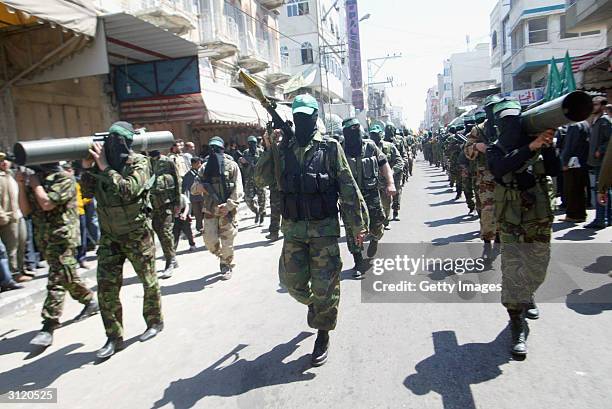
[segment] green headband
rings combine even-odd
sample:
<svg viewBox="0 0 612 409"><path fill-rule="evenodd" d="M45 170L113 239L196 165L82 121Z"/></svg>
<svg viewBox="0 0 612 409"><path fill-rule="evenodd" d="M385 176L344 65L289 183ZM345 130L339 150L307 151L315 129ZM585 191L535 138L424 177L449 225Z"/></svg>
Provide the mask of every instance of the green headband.
<svg viewBox="0 0 612 409"><path fill-rule="evenodd" d="M109 132L110 134L114 133L119 135L131 141L133 140L133 138L134 132L131 131L121 126L117 125L113 125L109 128Z"/></svg>

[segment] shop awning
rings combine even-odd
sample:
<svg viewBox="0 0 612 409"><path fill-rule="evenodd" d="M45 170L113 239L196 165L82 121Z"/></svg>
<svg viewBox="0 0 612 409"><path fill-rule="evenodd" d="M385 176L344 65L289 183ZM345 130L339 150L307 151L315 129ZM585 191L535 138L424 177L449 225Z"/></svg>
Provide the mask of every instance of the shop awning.
<svg viewBox="0 0 612 409"><path fill-rule="evenodd" d="M117 13L103 16L107 40L107 46L110 64L119 65L192 56L197 56L199 46L172 33L141 19L126 13Z"/></svg>
<svg viewBox="0 0 612 409"><path fill-rule="evenodd" d="M264 126L267 120L267 112L263 109L258 101L241 93L234 88L220 84L205 81L202 85L202 94L206 111L206 120L209 122L225 122Z"/></svg>
<svg viewBox="0 0 612 409"><path fill-rule="evenodd" d="M607 48L599 51L597 54L591 55L589 59L581 63L578 67L578 71L585 71L593 68L603 63L608 62L608 67L612 66L612 63L610 63L612 56L612 46Z"/></svg>
<svg viewBox="0 0 612 409"><path fill-rule="evenodd" d="M18 26L42 21L55 24L79 34L92 37L96 34L97 13L91 0L1 0L0 4L6 7L0 7L0 28L14 25Z"/></svg>

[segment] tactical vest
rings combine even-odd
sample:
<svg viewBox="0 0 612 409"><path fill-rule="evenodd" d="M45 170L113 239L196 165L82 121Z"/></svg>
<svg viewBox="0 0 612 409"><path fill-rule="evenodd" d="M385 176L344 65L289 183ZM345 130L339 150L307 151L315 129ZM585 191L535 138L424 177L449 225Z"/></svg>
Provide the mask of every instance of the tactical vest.
<svg viewBox="0 0 612 409"><path fill-rule="evenodd" d="M234 162L230 155L224 154L223 176L204 177L205 164L202 166L200 172L199 179L209 193L204 198L203 205L208 211L213 212L213 207L226 202L235 187L235 184L232 180L230 173L230 169L227 165L228 162Z"/></svg>
<svg viewBox="0 0 612 409"><path fill-rule="evenodd" d="M155 178L150 194L151 202L154 208L161 208L162 206L174 203L176 199L178 186L176 185L177 179L177 175L172 173L177 171L174 164L170 159L164 158L158 158L160 159L150 161L152 172Z"/></svg>
<svg viewBox="0 0 612 409"><path fill-rule="evenodd" d="M351 169L359 187L362 190L376 190L378 187L378 182L379 172L378 159L376 156L376 148L374 144L363 140L362 145L362 150L363 154L361 158L347 158Z"/></svg>
<svg viewBox="0 0 612 409"><path fill-rule="evenodd" d="M549 193L549 185L544 166L544 161L538 153L521 168L517 171L509 173L503 176L502 183L497 183L495 187L495 211L497 220L514 225L520 225L526 222L545 219L553 217ZM519 183L517 179L517 174L529 170L535 178L535 186L524 190L519 189Z"/></svg>
<svg viewBox="0 0 612 409"><path fill-rule="evenodd" d="M326 165L330 143L325 139L318 143L315 152L308 162L301 166L291 147L284 147L285 167L281 177L281 209L283 218L295 221L321 220L331 217L336 217L338 213L338 190L337 181L329 172Z"/></svg>
<svg viewBox="0 0 612 409"><path fill-rule="evenodd" d="M154 178L151 176L147 183L141 186L141 190L137 196L131 200L126 200L117 193L109 189L104 179L96 178L96 184L95 195L97 203L97 210L100 227L103 232L115 237L121 236L142 228L147 224L148 219L148 215L151 209L149 199L149 191L153 183ZM134 154L132 160L149 160L142 155ZM121 173L125 178L128 164Z"/></svg>

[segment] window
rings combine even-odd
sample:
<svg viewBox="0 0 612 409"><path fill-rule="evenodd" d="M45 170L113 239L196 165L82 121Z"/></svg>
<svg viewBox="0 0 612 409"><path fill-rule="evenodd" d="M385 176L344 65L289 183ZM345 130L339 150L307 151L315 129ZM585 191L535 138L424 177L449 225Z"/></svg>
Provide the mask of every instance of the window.
<svg viewBox="0 0 612 409"><path fill-rule="evenodd" d="M524 28L523 24L519 24L516 29L512 32L511 39L512 53L516 52L524 47Z"/></svg>
<svg viewBox="0 0 612 409"><path fill-rule="evenodd" d="M566 30L566 15L561 15L560 18L560 38L563 39L580 37L594 35L598 35L601 33L600 30L589 31L585 32L577 33L568 33Z"/></svg>
<svg viewBox="0 0 612 409"><path fill-rule="evenodd" d="M308 42L306 42L301 45L301 50L302 64L312 64L314 60L313 57L313 53L312 44Z"/></svg>
<svg viewBox="0 0 612 409"><path fill-rule="evenodd" d="M280 49L280 53L281 57L289 57L289 50L287 46L281 46Z"/></svg>
<svg viewBox="0 0 612 409"><path fill-rule="evenodd" d="M309 14L309 4L308 0L288 0L287 11L289 17L307 15Z"/></svg>
<svg viewBox="0 0 612 409"><path fill-rule="evenodd" d="M548 41L548 18L546 17L533 19L528 21L528 31L529 29L528 40L529 44L540 43Z"/></svg>
<svg viewBox="0 0 612 409"><path fill-rule="evenodd" d="M494 51L497 47L497 32L495 31L494 30L491 36L491 40L492 48Z"/></svg>

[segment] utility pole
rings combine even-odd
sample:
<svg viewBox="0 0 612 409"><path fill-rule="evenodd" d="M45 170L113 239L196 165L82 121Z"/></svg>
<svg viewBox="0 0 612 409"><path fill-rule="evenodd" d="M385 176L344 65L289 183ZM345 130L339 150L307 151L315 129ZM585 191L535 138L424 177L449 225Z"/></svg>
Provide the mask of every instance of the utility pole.
<svg viewBox="0 0 612 409"><path fill-rule="evenodd" d="M384 81L380 81L374 82L377 75L388 60L402 58L402 53L397 53L399 54L394 53L394 54L376 58L368 59L367 58L368 79L367 88L368 86L368 105L371 111L373 105L371 99L371 86L374 85L389 84L393 84L393 77L389 77ZM380 107L376 107L377 111Z"/></svg>

